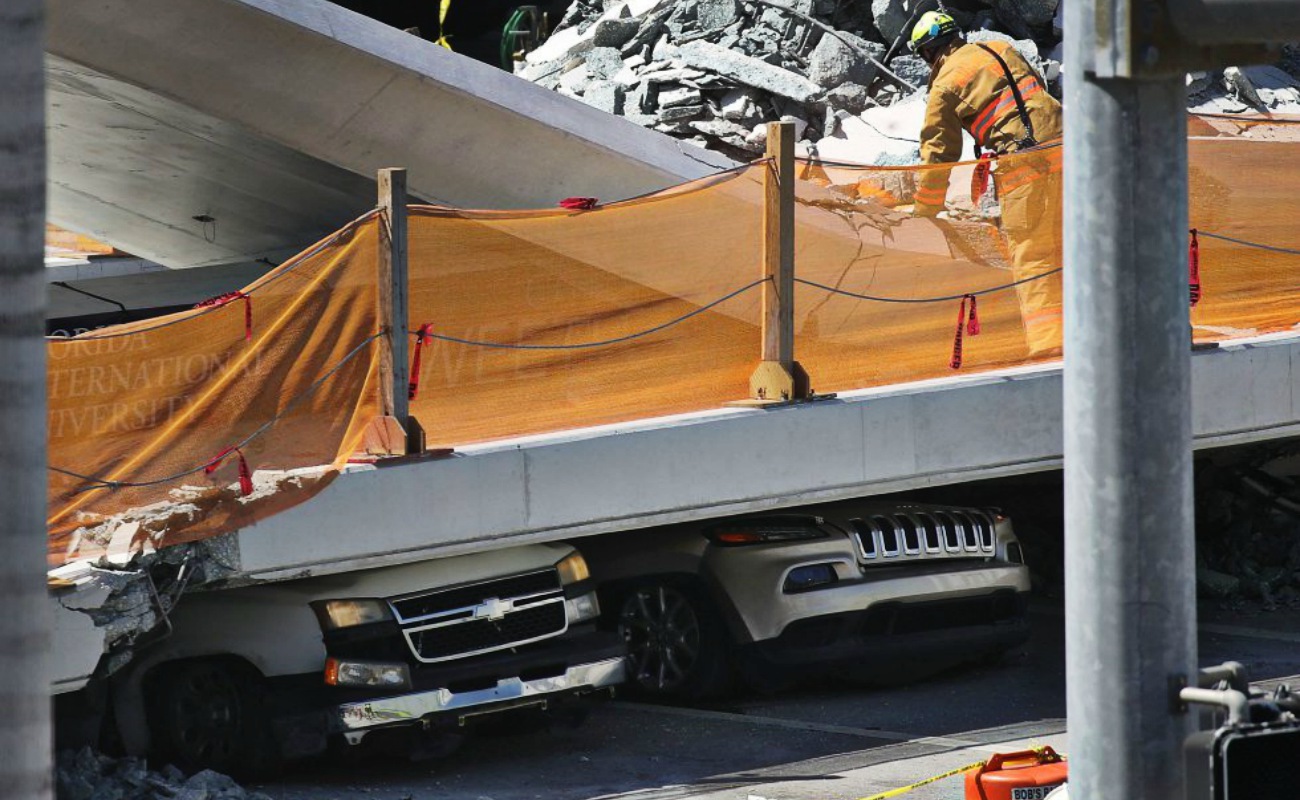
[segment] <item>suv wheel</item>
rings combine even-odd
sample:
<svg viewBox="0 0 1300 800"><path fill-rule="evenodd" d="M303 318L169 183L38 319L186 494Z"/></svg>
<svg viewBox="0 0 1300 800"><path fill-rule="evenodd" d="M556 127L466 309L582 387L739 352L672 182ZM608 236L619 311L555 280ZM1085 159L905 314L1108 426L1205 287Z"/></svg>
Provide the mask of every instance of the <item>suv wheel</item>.
<svg viewBox="0 0 1300 800"><path fill-rule="evenodd" d="M725 627L705 594L696 587L668 579L654 579L634 585L621 596L617 621L619 629L628 646L629 679L636 688L647 695L695 700L718 696L726 692L730 684Z"/></svg>

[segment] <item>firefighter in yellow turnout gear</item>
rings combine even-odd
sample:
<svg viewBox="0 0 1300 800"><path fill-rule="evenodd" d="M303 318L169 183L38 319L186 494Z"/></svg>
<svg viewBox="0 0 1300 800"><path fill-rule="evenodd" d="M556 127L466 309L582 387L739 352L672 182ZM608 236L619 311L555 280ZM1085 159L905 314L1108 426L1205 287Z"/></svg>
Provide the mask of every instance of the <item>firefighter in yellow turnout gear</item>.
<svg viewBox="0 0 1300 800"><path fill-rule="evenodd" d="M928 104L919 143L922 164L946 164L961 159L963 129L972 134L978 148L999 156L994 178L1001 207L1002 225L1009 243L1016 281L1045 274L1060 267L1061 221L1062 106L1047 92L1042 78L1008 42L967 43L952 17L939 11L922 14L911 34L911 48L931 65ZM1030 355L1058 354L1062 335L1060 272L1016 286ZM922 170L913 211L919 216L934 216L943 210L949 182L949 169Z"/></svg>

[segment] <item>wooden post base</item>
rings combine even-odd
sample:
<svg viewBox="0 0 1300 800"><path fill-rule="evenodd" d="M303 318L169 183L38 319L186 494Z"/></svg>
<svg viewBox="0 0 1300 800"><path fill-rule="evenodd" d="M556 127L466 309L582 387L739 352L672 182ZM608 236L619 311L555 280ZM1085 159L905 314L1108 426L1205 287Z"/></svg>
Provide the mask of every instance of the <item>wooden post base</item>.
<svg viewBox="0 0 1300 800"><path fill-rule="evenodd" d="M372 420L365 430L360 450L365 454L379 456L398 456L407 454L408 440L407 432L395 417L389 416L378 416Z"/></svg>
<svg viewBox="0 0 1300 800"><path fill-rule="evenodd" d="M750 392L752 400L763 402L785 402L806 399L811 395L808 375L798 362L792 362L791 368L787 369L778 361L762 361L750 378Z"/></svg>

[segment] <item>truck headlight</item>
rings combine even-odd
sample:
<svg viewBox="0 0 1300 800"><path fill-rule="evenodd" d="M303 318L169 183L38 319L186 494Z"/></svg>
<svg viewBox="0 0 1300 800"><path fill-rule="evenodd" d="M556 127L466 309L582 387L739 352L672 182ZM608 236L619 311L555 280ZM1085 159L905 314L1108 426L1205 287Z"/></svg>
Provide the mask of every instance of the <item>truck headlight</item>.
<svg viewBox="0 0 1300 800"><path fill-rule="evenodd" d="M556 565L562 585L567 585L590 579L589 567L579 552L574 552L560 561Z"/></svg>
<svg viewBox="0 0 1300 800"><path fill-rule="evenodd" d="M408 664L336 659L331 657L327 659L324 676L326 684L333 686L344 686L403 689L412 687Z"/></svg>
<svg viewBox="0 0 1300 800"><path fill-rule="evenodd" d="M566 611L570 625L599 617L600 612L598 601L594 592L590 592L579 596L566 600Z"/></svg>
<svg viewBox="0 0 1300 800"><path fill-rule="evenodd" d="M390 620L393 618L390 608L386 602L377 599L323 600L311 604L323 631L328 631Z"/></svg>

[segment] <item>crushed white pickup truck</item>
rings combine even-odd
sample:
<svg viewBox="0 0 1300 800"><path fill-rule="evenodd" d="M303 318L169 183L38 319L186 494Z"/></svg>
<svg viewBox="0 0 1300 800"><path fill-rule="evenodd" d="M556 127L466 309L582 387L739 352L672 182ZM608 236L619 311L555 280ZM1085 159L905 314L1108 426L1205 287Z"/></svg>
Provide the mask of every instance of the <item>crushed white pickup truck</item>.
<svg viewBox="0 0 1300 800"><path fill-rule="evenodd" d="M90 691L100 692L128 754L150 754L187 770L207 768L242 776L266 775L282 760L323 752L333 737L354 746L375 735L402 749L419 748L479 717L523 709L554 710L605 693L624 680L624 646L617 634L595 630L599 608L585 560L568 544L536 544L374 569L237 588L190 592L181 603L153 577L130 582L124 574L83 567L80 584L56 589L62 643L77 646L78 658L59 658L65 673L55 681L56 692L81 688L95 675ZM105 587L114 579L147 592L146 607L132 632L115 636L96 673L94 645L112 636L112 623L87 636L94 617L132 618L120 606L131 590L110 595ZM76 625L75 601L107 600L115 609L98 608ZM110 672L111 661L122 661L117 642L136 651L128 664ZM184 566L172 571L172 580L184 581Z"/></svg>

